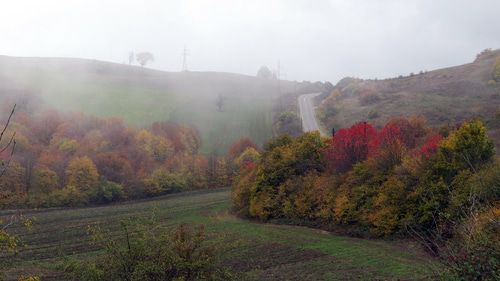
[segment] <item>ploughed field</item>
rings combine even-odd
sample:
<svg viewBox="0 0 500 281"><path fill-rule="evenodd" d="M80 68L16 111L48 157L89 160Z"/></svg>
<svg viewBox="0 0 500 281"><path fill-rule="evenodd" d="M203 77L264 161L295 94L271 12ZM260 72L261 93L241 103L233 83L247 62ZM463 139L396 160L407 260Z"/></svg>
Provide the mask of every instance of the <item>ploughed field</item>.
<svg viewBox="0 0 500 281"><path fill-rule="evenodd" d="M230 212L230 190L226 189L182 193L144 201L138 201L106 206L72 209L39 210L24 213L35 219L34 226L30 232L21 227L11 229L20 234L26 245L16 256L1 257L10 263L7 273L8 280L17 278L22 273L33 273L42 276L42 280L65 280L61 270L66 257L85 259L96 254L100 249L93 247L87 231L88 226L96 224L120 235L120 220L150 216L154 212L159 217L159 221L167 226L172 227L182 223L205 225L210 242L219 248L220 262L235 272L239 272L238 279L245 280L423 280L431 279L437 264L414 243L405 241L369 240L335 235L327 232L303 227L258 223L234 217ZM5 217L7 211L0 214Z"/></svg>

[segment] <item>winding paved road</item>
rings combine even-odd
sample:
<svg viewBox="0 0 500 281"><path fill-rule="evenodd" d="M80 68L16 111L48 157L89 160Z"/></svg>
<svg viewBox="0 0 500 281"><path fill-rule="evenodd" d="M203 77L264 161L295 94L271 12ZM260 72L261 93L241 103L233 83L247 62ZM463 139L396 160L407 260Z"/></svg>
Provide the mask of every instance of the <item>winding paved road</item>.
<svg viewBox="0 0 500 281"><path fill-rule="evenodd" d="M315 107L313 102L313 98L321 94L319 93L313 93L311 94L304 94L299 96L298 98L300 114L302 121L302 127L304 132L316 131L317 130L321 132L320 128L317 122L315 115Z"/></svg>

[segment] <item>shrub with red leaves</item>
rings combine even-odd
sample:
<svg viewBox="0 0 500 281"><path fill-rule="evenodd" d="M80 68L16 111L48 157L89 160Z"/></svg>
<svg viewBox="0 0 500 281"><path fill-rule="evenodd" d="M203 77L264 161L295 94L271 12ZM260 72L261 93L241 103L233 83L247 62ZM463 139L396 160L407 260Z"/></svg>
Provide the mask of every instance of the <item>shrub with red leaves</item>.
<svg viewBox="0 0 500 281"><path fill-rule="evenodd" d="M236 158L248 148L250 147L255 149L258 150L258 147L248 138L242 138L236 142L231 145L229 149L229 154L232 159Z"/></svg>
<svg viewBox="0 0 500 281"><path fill-rule="evenodd" d="M428 158L434 155L437 151L439 144L443 138L441 135L437 134L437 135L430 136L425 142L420 149L421 154Z"/></svg>
<svg viewBox="0 0 500 281"><path fill-rule="evenodd" d="M331 145L327 153L327 158L329 163L332 168L340 172L348 171L354 164L364 160L378 147L378 135L376 129L371 124L364 122L359 122L352 126L352 127L339 130L335 136L333 137Z"/></svg>

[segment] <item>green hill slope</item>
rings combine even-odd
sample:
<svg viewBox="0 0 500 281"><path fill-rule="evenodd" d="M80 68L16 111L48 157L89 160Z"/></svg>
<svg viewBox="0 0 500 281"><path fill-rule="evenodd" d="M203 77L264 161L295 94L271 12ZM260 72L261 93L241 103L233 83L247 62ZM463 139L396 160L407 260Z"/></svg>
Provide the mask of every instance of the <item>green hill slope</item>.
<svg viewBox="0 0 500 281"><path fill-rule="evenodd" d="M200 131L203 143L202 148L204 153L223 153L229 144L243 136L250 136L256 143L262 143L272 135L272 111L273 103L278 96L278 81L228 73L204 72L164 72L133 66L91 60L60 58L23 58L0 56L0 97L4 101L10 98L19 103L27 96L37 98L36 106L52 107L60 110L77 111L107 117L122 117L127 123L138 126L146 125L156 121L174 120L180 123L192 125ZM280 81L280 92L293 92L301 83ZM217 110L216 101L219 96L224 97L224 104L221 111Z"/></svg>

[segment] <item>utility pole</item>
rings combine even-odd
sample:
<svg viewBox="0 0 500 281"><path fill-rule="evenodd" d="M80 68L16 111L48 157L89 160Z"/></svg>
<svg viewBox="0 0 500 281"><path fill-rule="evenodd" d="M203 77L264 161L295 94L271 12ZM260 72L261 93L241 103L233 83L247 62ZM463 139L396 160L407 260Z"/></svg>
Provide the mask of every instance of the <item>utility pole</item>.
<svg viewBox="0 0 500 281"><path fill-rule="evenodd" d="M187 62L187 55L188 55L186 47L184 47L183 52L183 60L182 71L184 72L188 71Z"/></svg>
<svg viewBox="0 0 500 281"><path fill-rule="evenodd" d="M278 96L281 97L281 90L280 79L281 79L280 77L281 73L280 60L278 60L277 65L277 72L276 76L277 74L278 90Z"/></svg>

